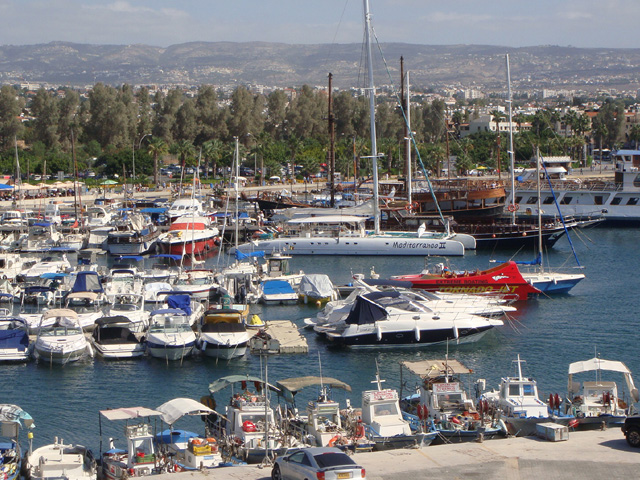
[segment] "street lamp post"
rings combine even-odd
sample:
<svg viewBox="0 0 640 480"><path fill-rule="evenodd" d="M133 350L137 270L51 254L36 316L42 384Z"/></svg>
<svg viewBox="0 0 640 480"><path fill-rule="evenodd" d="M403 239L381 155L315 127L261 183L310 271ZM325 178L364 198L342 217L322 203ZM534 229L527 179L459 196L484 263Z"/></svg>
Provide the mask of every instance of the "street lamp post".
<svg viewBox="0 0 640 480"><path fill-rule="evenodd" d="M133 168L132 177L132 185L134 185L135 181L136 172L135 165L135 143L133 144L132 159L132 170ZM144 139L144 138L152 136L152 134L144 134L138 143L138 151L141 147L141 144Z"/></svg>

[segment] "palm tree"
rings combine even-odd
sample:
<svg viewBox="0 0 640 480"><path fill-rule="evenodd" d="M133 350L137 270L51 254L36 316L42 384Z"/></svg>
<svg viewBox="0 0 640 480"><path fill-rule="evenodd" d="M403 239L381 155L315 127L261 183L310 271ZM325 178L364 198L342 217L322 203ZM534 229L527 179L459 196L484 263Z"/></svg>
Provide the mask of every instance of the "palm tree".
<svg viewBox="0 0 640 480"><path fill-rule="evenodd" d="M186 166L186 162L187 158L194 156L195 152L195 148L192 142L186 140L182 140L177 143L173 145L173 150L175 154L179 157L181 164L183 168Z"/></svg>
<svg viewBox="0 0 640 480"><path fill-rule="evenodd" d="M157 186L159 183L159 174L158 163L159 157L167 153L168 149L166 143L160 138L154 138L147 144L147 152L153 157L154 161L154 184Z"/></svg>
<svg viewBox="0 0 640 480"><path fill-rule="evenodd" d="M226 147L224 143L220 140L216 139L217 140L210 140L206 142L202 145L202 154L206 162L211 162L212 169L213 173L213 178L216 178L217 172L217 166L224 153Z"/></svg>
<svg viewBox="0 0 640 480"><path fill-rule="evenodd" d="M635 142L635 148L637 151L638 147L638 143L640 140L640 124L635 124L631 127L629 135L629 139Z"/></svg>

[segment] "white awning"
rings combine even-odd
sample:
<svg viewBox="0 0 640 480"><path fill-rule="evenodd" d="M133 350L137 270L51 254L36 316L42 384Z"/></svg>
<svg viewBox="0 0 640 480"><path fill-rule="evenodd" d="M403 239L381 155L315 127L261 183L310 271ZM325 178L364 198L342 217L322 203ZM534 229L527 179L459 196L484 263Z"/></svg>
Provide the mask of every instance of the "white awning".
<svg viewBox="0 0 640 480"><path fill-rule="evenodd" d="M162 415L161 412L144 407L131 407L127 408L123 408L103 410L99 413L109 420L125 420L139 418L143 417L158 416Z"/></svg>
<svg viewBox="0 0 640 480"><path fill-rule="evenodd" d="M173 425L177 420L186 415L207 415L215 412L212 409L195 400L187 398L177 398L164 403L156 409L161 413L163 421L169 425Z"/></svg>
<svg viewBox="0 0 640 480"><path fill-rule="evenodd" d="M590 371L605 370L631 374L631 372L623 362L615 361L605 360L594 357L594 358L584 361L576 362L569 364L569 375Z"/></svg>

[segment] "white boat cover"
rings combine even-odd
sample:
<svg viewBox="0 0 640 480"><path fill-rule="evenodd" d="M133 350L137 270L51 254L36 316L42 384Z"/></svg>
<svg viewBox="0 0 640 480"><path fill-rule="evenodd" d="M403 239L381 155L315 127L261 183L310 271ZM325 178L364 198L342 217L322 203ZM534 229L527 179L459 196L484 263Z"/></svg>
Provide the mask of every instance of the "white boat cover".
<svg viewBox="0 0 640 480"><path fill-rule="evenodd" d="M195 400L187 398L176 398L165 403L156 408L162 414L162 420L169 425L173 425L177 420L186 415L208 415L215 412L212 409Z"/></svg>
<svg viewBox="0 0 640 480"><path fill-rule="evenodd" d="M144 417L159 416L163 414L161 412L144 407L127 407L123 408L104 410L100 411L100 414L109 420L113 421L116 420L123 420L134 419Z"/></svg>
<svg viewBox="0 0 640 480"><path fill-rule="evenodd" d="M78 320L78 314L74 311L70 309L52 309L47 311L43 315L43 320L51 318L59 318L57 317L73 319Z"/></svg>
<svg viewBox="0 0 640 480"><path fill-rule="evenodd" d="M305 295L312 298L317 299L331 297L333 297L334 291L334 287L328 275L324 274L307 274L302 277L298 289L299 295Z"/></svg>

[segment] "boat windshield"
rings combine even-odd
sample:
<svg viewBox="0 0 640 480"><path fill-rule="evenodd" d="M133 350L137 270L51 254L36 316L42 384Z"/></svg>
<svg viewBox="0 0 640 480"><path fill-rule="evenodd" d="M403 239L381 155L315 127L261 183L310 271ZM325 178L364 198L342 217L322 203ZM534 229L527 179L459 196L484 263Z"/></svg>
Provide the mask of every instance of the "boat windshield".
<svg viewBox="0 0 640 480"><path fill-rule="evenodd" d="M526 383L522 384L509 384L509 397L518 397L522 396L529 397L536 397L536 386L532 383Z"/></svg>
<svg viewBox="0 0 640 480"><path fill-rule="evenodd" d="M395 402L389 402L391 403L386 403L374 405L374 416L383 416L398 415L398 410L397 406Z"/></svg>
<svg viewBox="0 0 640 480"><path fill-rule="evenodd" d="M41 332L41 336L62 336L77 335L82 334L81 328L77 327L72 327L53 326L49 327L44 327Z"/></svg>

